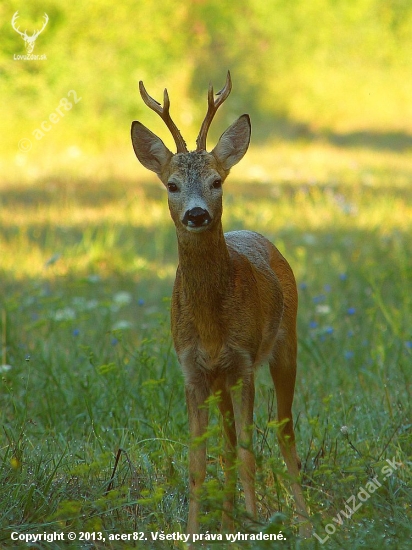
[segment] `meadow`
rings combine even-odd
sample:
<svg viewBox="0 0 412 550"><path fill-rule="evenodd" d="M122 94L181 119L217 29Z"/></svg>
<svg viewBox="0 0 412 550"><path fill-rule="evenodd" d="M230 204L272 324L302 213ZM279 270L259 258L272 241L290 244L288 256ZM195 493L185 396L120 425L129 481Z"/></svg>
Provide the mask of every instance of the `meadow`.
<svg viewBox="0 0 412 550"><path fill-rule="evenodd" d="M162 186L139 168L131 150L116 159L94 159L102 168L89 178L80 158L67 160L67 170L61 171L62 159L42 178L17 176L1 183L1 316L0 546L27 547L23 541L11 541L11 534L64 532L67 540L32 544L31 548L184 548L183 542L152 541L150 533L184 533L187 511L187 464L188 432L182 379L169 334L169 299L177 261L175 235ZM225 183L224 230L247 228L266 234L290 260L299 286L299 368L294 409L304 492L311 511L315 536L306 542L298 539L286 470L277 448L274 394L266 367L259 370L255 413L259 531L284 534L280 548L407 549L412 536L411 490L412 272L412 163L402 147L342 146L326 140L290 142L281 140L252 149ZM208 476L204 494L203 533L218 533L222 496L221 442L217 405L212 401L211 425L208 434ZM68 532L99 532L106 540L67 541ZM227 548L272 549L274 542L231 542ZM239 485L235 524L241 533L247 532ZM114 541L115 534L144 533L148 540Z"/></svg>

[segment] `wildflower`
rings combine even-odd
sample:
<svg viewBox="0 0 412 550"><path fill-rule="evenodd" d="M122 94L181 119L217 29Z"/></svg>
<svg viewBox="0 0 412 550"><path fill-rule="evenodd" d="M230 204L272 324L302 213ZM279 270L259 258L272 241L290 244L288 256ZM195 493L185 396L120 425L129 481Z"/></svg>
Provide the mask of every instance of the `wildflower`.
<svg viewBox="0 0 412 550"><path fill-rule="evenodd" d="M325 315L330 313L331 309L329 305L324 304L324 305L321 304L316 306L316 311L318 314Z"/></svg>
<svg viewBox="0 0 412 550"><path fill-rule="evenodd" d="M316 321L310 321L309 326L312 330L313 329L317 328L318 324Z"/></svg>
<svg viewBox="0 0 412 550"><path fill-rule="evenodd" d="M347 314L350 315L354 315L356 311L357 310L353 307L349 307L347 310Z"/></svg>
<svg viewBox="0 0 412 550"><path fill-rule="evenodd" d="M138 301L138 305L141 306L143 306L145 304L145 300L140 298Z"/></svg>
<svg viewBox="0 0 412 550"><path fill-rule="evenodd" d="M127 330L131 328L132 328L132 323L126 320L119 320L113 325L112 330Z"/></svg>
<svg viewBox="0 0 412 550"><path fill-rule="evenodd" d="M325 334L333 334L334 330L334 328L330 326L327 326L325 329Z"/></svg>
<svg viewBox="0 0 412 550"><path fill-rule="evenodd" d="M344 355L345 359L349 360L353 358L354 356L354 352L350 350L346 350L348 351L345 351Z"/></svg>
<svg viewBox="0 0 412 550"><path fill-rule="evenodd" d="M326 299L326 296L322 294L314 297L313 298L313 302L316 304L322 302Z"/></svg>
<svg viewBox="0 0 412 550"><path fill-rule="evenodd" d="M111 345L114 346L116 346L119 342L119 340L115 337L113 337L111 341Z"/></svg>
<svg viewBox="0 0 412 550"><path fill-rule="evenodd" d="M349 432L349 428L345 425L341 427L340 430L343 435L347 435Z"/></svg>
<svg viewBox="0 0 412 550"><path fill-rule="evenodd" d="M76 313L74 309L70 307L65 307L65 308L57 310L55 313L54 318L56 321L60 321L71 320L75 318L76 317Z"/></svg>
<svg viewBox="0 0 412 550"><path fill-rule="evenodd" d="M347 274L345 273L341 273L339 276L340 280L342 281L346 281L347 279Z"/></svg>
<svg viewBox="0 0 412 550"><path fill-rule="evenodd" d="M130 293L128 292L123 291L119 291L113 296L113 300L116 305L118 306L122 306L130 304L132 301L132 297Z"/></svg>
<svg viewBox="0 0 412 550"><path fill-rule="evenodd" d="M80 334L80 330L78 329L74 329L72 333L74 337L75 335L75 337L78 336Z"/></svg>
<svg viewBox="0 0 412 550"><path fill-rule="evenodd" d="M12 368L12 366L8 364L4 364L0 365L0 373L4 373L10 371Z"/></svg>

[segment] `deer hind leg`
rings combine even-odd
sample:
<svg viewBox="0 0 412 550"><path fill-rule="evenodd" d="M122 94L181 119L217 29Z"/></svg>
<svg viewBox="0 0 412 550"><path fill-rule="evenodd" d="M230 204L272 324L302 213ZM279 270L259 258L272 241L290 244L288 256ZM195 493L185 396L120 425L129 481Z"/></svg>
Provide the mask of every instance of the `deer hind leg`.
<svg viewBox="0 0 412 550"><path fill-rule="evenodd" d="M231 533L234 529L233 513L236 484L236 453L237 441L234 418L234 413L230 391L226 388L225 381L220 380L215 385L214 392L219 394L218 404L223 420L224 433L225 437L224 446L224 456L225 486L222 519L222 531Z"/></svg>
<svg viewBox="0 0 412 550"><path fill-rule="evenodd" d="M253 431L253 413L255 392L253 372L250 375L243 377L241 381L231 388L231 394L234 413L238 448L239 473L244 492L245 500L246 510L250 517L256 519L255 471L255 458L252 447Z"/></svg>
<svg viewBox="0 0 412 550"><path fill-rule="evenodd" d="M277 402L277 407L278 421L281 425L278 434L278 438L280 449L286 464L288 472L292 480L291 486L296 506L298 516L301 523L300 530L300 534L305 537L310 536L310 525L306 522L308 514L301 486L299 480L299 472L301 464L296 451L295 437L293 425L292 406L294 394L296 374L296 359L297 353L295 344L290 344L289 345L287 339L278 341L274 359L270 361L270 371L275 387Z"/></svg>
<svg viewBox="0 0 412 550"><path fill-rule="evenodd" d="M208 420L208 408L206 402L209 393L200 387L189 385L185 389L189 423L189 428L191 440L189 451L189 510L187 528L187 533L191 535L199 533L200 491L206 476L206 441L201 439L207 430Z"/></svg>

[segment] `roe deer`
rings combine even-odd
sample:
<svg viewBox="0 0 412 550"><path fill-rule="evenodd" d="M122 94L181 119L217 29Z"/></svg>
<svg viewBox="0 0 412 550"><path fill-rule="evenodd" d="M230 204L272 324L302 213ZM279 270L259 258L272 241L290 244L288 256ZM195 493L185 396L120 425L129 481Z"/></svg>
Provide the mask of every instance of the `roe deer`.
<svg viewBox="0 0 412 550"><path fill-rule="evenodd" d="M225 496L223 505L222 528L227 531L233 531L233 511L236 482L236 454L245 498L246 509L251 518L256 518L255 475L255 459L252 449L252 440L255 370L262 362L268 362L276 391L278 419L281 425L278 435L280 447L290 476L297 510L301 523L300 534L306 536L310 533L303 493L298 479L300 463L296 452L292 413L296 370L297 340L296 333L297 291L293 272L281 253L262 235L249 231L235 231L224 234L222 228L222 185L232 166L239 162L248 149L251 131L249 116L244 114L225 131L212 151L206 152L207 132L214 115L231 91L231 79L228 71L226 84L215 101L212 85L208 92L208 109L198 137L196 151L189 152L179 131L169 115L169 97L165 89L163 107L147 94L143 82L139 84L141 96L147 106L160 115L173 135L178 151L174 155L158 137L139 122L133 122L131 132L133 148L138 159L146 168L156 173L168 191L169 211L176 227L179 262L172 296L171 327L175 349L184 374L191 443L189 454L189 509L187 531L190 536L199 532L200 492L206 473L206 445L203 436L207 430L208 418L207 402L210 394L218 394L218 406L223 417L225 436Z"/></svg>

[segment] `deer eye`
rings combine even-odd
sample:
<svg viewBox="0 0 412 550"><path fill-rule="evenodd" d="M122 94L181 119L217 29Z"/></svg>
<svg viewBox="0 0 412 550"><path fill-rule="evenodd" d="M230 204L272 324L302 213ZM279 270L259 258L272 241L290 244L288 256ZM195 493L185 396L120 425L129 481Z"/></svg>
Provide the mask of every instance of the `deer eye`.
<svg viewBox="0 0 412 550"><path fill-rule="evenodd" d="M168 188L169 192L174 193L178 191L178 187L175 183L171 182L168 182L167 185L167 190Z"/></svg>
<svg viewBox="0 0 412 550"><path fill-rule="evenodd" d="M222 185L222 182L220 178L218 178L213 181L212 186L215 189L220 189Z"/></svg>

